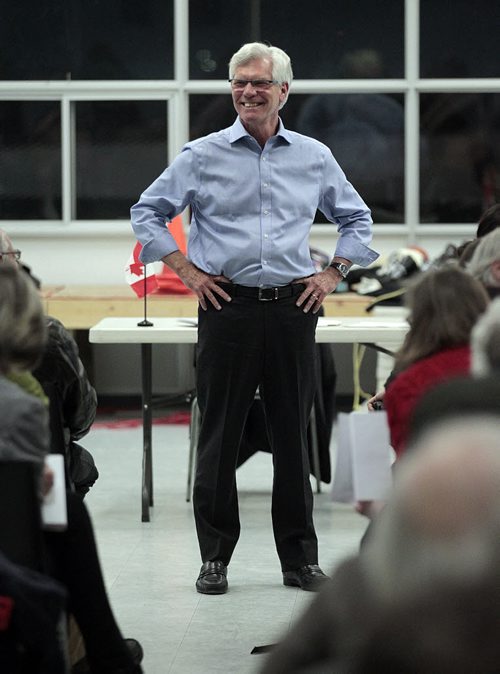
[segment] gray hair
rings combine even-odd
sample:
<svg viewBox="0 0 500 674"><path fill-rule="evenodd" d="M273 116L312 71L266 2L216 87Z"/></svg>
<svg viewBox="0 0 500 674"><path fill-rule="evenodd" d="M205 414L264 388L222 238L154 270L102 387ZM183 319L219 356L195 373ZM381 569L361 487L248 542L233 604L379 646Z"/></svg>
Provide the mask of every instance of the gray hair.
<svg viewBox="0 0 500 674"><path fill-rule="evenodd" d="M500 562L500 434L498 430L499 415L493 414L443 422L424 433L398 466L394 490L379 518L361 556L361 560L376 594L384 601L390 602L402 596L408 597L415 596L424 589L431 590L446 581L469 582L496 568Z"/></svg>
<svg viewBox="0 0 500 674"><path fill-rule="evenodd" d="M487 286L497 286L499 285L493 276L491 269L491 265L495 262L500 260L500 228L498 228L483 237L477 246L467 266L469 273Z"/></svg>
<svg viewBox="0 0 500 674"><path fill-rule="evenodd" d="M290 88L293 79L293 75L291 61L288 55L280 48L260 42L245 43L232 57L229 63L229 78L232 79L237 68L247 64L254 60L266 59L271 62L272 72L272 78L278 81L281 84L287 82ZM285 99L281 108L287 100Z"/></svg>
<svg viewBox="0 0 500 674"><path fill-rule="evenodd" d="M18 268L8 265L0 265L0 372L5 373L12 371L31 371L37 364L45 346L46 340L46 323L41 300L34 285L25 272Z"/></svg>
<svg viewBox="0 0 500 674"><path fill-rule="evenodd" d="M0 251L5 252L9 252L14 251L14 247L10 238L6 232L2 229L0 229ZM4 258L10 263L9 255Z"/></svg>
<svg viewBox="0 0 500 674"><path fill-rule="evenodd" d="M491 374L496 371L500 373L500 296L492 301L484 314L482 315L473 329L471 337L471 370L474 375L486 375Z"/></svg>

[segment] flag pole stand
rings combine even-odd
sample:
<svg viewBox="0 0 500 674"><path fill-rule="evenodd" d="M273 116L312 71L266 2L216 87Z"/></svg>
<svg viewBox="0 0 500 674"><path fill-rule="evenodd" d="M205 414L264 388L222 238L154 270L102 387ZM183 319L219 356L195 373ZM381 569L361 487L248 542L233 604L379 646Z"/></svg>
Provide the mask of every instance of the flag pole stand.
<svg viewBox="0 0 500 674"><path fill-rule="evenodd" d="M147 283L146 268L146 264L144 264L144 277L143 281L144 285L144 319L137 324L138 327L150 327L154 325L152 322L147 319Z"/></svg>

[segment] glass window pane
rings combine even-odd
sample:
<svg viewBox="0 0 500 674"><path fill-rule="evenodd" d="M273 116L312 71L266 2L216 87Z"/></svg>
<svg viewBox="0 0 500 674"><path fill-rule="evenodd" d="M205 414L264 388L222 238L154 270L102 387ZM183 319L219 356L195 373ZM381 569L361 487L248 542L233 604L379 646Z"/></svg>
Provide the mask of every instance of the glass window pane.
<svg viewBox="0 0 500 674"><path fill-rule="evenodd" d="M285 125L292 130L311 136L328 145L349 179L372 210L374 222L404 222L404 104L402 95L364 94L323 94L305 95L292 93L281 114ZM190 95L190 124L191 138L196 138L232 124L236 116L229 93L226 95ZM324 216L318 216L317 222L326 222Z"/></svg>
<svg viewBox="0 0 500 674"><path fill-rule="evenodd" d="M60 106L59 102L1 101L0 106L0 219L61 219L61 149Z"/></svg>
<svg viewBox="0 0 500 674"><path fill-rule="evenodd" d="M309 0L306 4L301 0L240 0L189 0L190 79L227 78L227 64L232 55L243 43L253 41L267 41L285 50L291 58L295 77L303 79L334 78L398 78L404 76L404 2L400 0L384 0L383 6L371 0L329 0Z"/></svg>
<svg viewBox="0 0 500 674"><path fill-rule="evenodd" d="M420 65L421 77L439 78L500 77L499 47L500 3L496 0L481 0L475 3L468 0L420 0Z"/></svg>
<svg viewBox="0 0 500 674"><path fill-rule="evenodd" d="M173 77L173 0L143 0L139 3L116 0L53 0L49 3L29 0L0 1L2 20L0 24L0 42L2 46L1 79L7 80L74 79L148 79Z"/></svg>
<svg viewBox="0 0 500 674"><path fill-rule="evenodd" d="M500 94L462 94L442 93L420 95L421 162L420 166L421 222L451 223L476 222L483 211L491 204L500 201L500 184L498 180L500 169Z"/></svg>
<svg viewBox="0 0 500 674"><path fill-rule="evenodd" d="M140 194L164 169L168 163L167 140L167 103L163 101L101 101L97 102L81 102L76 104L76 219L128 219L130 207L137 201Z"/></svg>

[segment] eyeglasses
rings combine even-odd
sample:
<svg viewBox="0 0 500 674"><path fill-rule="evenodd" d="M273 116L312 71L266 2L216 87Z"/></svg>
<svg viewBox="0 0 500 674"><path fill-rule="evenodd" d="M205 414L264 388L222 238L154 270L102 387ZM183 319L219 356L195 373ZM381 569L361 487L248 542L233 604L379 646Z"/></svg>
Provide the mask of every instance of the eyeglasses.
<svg viewBox="0 0 500 674"><path fill-rule="evenodd" d="M246 88L247 84L251 85L254 90L261 91L268 90L271 86L275 85L280 84L278 80L268 80L264 79L248 80L232 78L227 81L230 83L233 90L243 90Z"/></svg>
<svg viewBox="0 0 500 674"><path fill-rule="evenodd" d="M16 261L19 261L21 256L21 251L19 250L14 250L10 251L0 251L0 259L4 256L13 256Z"/></svg>

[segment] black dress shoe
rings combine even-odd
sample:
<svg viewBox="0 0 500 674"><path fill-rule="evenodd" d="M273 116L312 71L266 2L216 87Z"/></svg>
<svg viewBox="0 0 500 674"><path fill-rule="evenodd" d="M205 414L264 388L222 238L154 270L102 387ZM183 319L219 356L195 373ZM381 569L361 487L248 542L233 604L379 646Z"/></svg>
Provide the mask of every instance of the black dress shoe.
<svg viewBox="0 0 500 674"><path fill-rule="evenodd" d="M117 669L113 668L113 674L121 674L122 671L125 674L142 674L143 671L140 665L144 655L142 646L137 640L130 638L125 638L124 642L130 653L133 663L133 669L125 669L121 668ZM86 656L85 656L71 667L71 674L91 674L91 668Z"/></svg>
<svg viewBox="0 0 500 674"><path fill-rule="evenodd" d="M199 576L196 582L196 588L199 593L208 594L221 594L226 593L228 588L227 577L227 567L220 560L206 562L202 565Z"/></svg>
<svg viewBox="0 0 500 674"><path fill-rule="evenodd" d="M299 587L304 590L309 591L318 591L323 583L327 581L330 578L324 574L318 565L308 564L291 571L283 571L283 584L286 586L290 586Z"/></svg>

